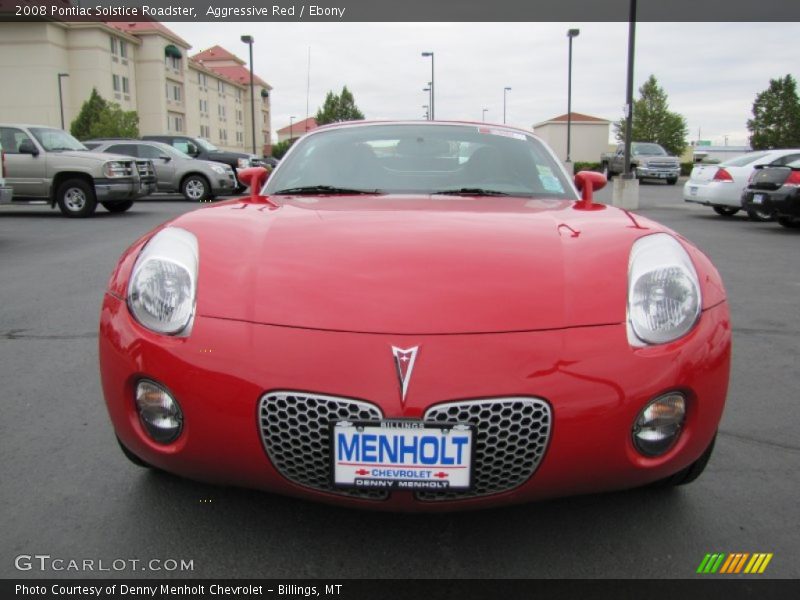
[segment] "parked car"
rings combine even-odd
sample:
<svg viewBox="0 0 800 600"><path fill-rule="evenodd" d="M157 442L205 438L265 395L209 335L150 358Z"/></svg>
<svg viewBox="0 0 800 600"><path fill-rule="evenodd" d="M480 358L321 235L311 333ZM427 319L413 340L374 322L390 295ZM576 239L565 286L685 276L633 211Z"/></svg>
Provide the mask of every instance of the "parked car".
<svg viewBox="0 0 800 600"><path fill-rule="evenodd" d="M297 141L270 178L262 167L240 173L252 195L184 214L143 236L124 253L112 275L103 302L99 334L100 374L107 407L124 454L137 464L211 482L252 487L318 500L385 510L432 511L482 507L653 484L669 486L692 482L707 466L724 406L730 365L731 328L725 291L718 272L699 249L663 225L591 199L607 180L600 173L579 172L572 181L551 150L527 131L501 125L430 122L355 122L319 127Z"/></svg>
<svg viewBox="0 0 800 600"><path fill-rule="evenodd" d="M6 167L5 154L2 148L2 144L0 144L0 204L10 203L12 201L13 193L13 189L5 184Z"/></svg>
<svg viewBox="0 0 800 600"><path fill-rule="evenodd" d="M204 138L179 135L147 135L142 137L143 140L157 141L165 143L194 158L215 162L228 164L237 174L239 170L255 166L264 166L262 159L255 155L251 154L221 150ZM237 191L245 191L246 186L239 184Z"/></svg>
<svg viewBox="0 0 800 600"><path fill-rule="evenodd" d="M6 164L9 174L5 180L13 189L13 203L35 200L48 200L53 208L57 205L66 217L87 217L94 213L98 202L110 212L124 212L132 207L136 199L155 190L155 170L149 160L133 160L127 156L91 152L71 135L62 130L44 126L0 123L0 141L6 154Z"/></svg>
<svg viewBox="0 0 800 600"><path fill-rule="evenodd" d="M710 164L699 164L694 167L683 189L684 201L712 207L716 213L722 216L731 216L742 210L742 195L749 179L757 168L766 165L781 166L800 159L800 149L783 149L777 150L751 152L716 165ZM749 218L758 221L771 220L772 215L760 206L751 206L747 211Z"/></svg>
<svg viewBox="0 0 800 600"><path fill-rule="evenodd" d="M157 182L157 192L180 192L189 201L205 201L220 195L233 194L237 184L233 169L226 164L191 158L168 144L152 141L128 140L92 140L84 143L97 152L107 152L148 159L152 161L155 167Z"/></svg>
<svg viewBox="0 0 800 600"><path fill-rule="evenodd" d="M632 142L631 147L631 171L637 179L652 179L665 180L667 184L674 185L680 175L680 163L678 158L669 155L663 147L658 144L646 142ZM624 144L619 144L615 152L602 154L600 160L603 172L608 179L624 172Z"/></svg>
<svg viewBox="0 0 800 600"><path fill-rule="evenodd" d="M757 167L742 197L742 206L747 210L759 210L767 212L773 215L780 225L789 228L800 228L800 159L785 165L761 165Z"/></svg>

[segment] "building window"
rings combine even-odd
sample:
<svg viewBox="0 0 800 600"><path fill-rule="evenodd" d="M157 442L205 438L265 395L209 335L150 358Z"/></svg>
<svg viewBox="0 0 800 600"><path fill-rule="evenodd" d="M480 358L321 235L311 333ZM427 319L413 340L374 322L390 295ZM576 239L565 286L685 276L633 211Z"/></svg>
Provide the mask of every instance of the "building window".
<svg viewBox="0 0 800 600"><path fill-rule="evenodd" d="M210 136L210 126L205 125L201 125L200 128L200 137L207 138L211 137Z"/></svg>
<svg viewBox="0 0 800 600"><path fill-rule="evenodd" d="M180 71L182 66L182 62L181 58L175 56L165 55L165 61L166 65L172 69Z"/></svg>
<svg viewBox="0 0 800 600"><path fill-rule="evenodd" d="M225 129L220 129L219 132L219 138L222 143L227 143L227 130Z"/></svg>
<svg viewBox="0 0 800 600"><path fill-rule="evenodd" d="M241 131L237 131L236 134L236 142L240 144L242 144L244 141L244 137L242 132Z"/></svg>
<svg viewBox="0 0 800 600"><path fill-rule="evenodd" d="M240 102L241 102L242 98L242 90L240 89L236 89L236 100Z"/></svg>
<svg viewBox="0 0 800 600"><path fill-rule="evenodd" d="M224 119L226 116L226 108L224 105L220 104L219 106L218 104L218 115L219 117Z"/></svg>
<svg viewBox="0 0 800 600"><path fill-rule="evenodd" d="M236 112L236 118L237 122L242 122L242 111L238 110Z"/></svg>
<svg viewBox="0 0 800 600"><path fill-rule="evenodd" d="M219 80L217 82L218 91L221 95L225 93L225 84L223 81Z"/></svg>
<svg viewBox="0 0 800 600"><path fill-rule="evenodd" d="M118 53L118 42L117 38L111 37L110 39L110 43L111 51L112 55L117 55Z"/></svg>
<svg viewBox="0 0 800 600"><path fill-rule="evenodd" d="M208 101L205 99L200 99L199 102L199 109L201 113L208 113Z"/></svg>
<svg viewBox="0 0 800 600"><path fill-rule="evenodd" d="M119 40L119 43L120 57L125 58L129 57L128 56L127 49L127 42L123 40Z"/></svg>
<svg viewBox="0 0 800 600"><path fill-rule="evenodd" d="M183 132L183 117L179 115L172 113L168 113L168 130L175 132Z"/></svg>
<svg viewBox="0 0 800 600"><path fill-rule="evenodd" d="M120 76L113 73L112 78L112 82L113 92L117 92L121 91L120 80Z"/></svg>
<svg viewBox="0 0 800 600"><path fill-rule="evenodd" d="M128 78L123 76L122 79L122 89L123 93L128 94L130 93L129 79Z"/></svg>

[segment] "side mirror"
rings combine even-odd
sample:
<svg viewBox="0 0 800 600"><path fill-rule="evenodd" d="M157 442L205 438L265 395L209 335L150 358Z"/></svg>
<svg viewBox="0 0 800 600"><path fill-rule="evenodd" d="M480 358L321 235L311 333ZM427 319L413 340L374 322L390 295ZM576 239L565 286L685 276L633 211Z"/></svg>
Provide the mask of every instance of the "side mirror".
<svg viewBox="0 0 800 600"><path fill-rule="evenodd" d="M18 154L28 154L34 156L39 156L39 150L33 143L30 139L24 139L20 144L18 148Z"/></svg>
<svg viewBox="0 0 800 600"><path fill-rule="evenodd" d="M263 167L251 167L246 169L238 170L237 175L240 183L250 188L250 199L253 201L258 201L258 199L263 198L260 194L260 190L268 178L269 172Z"/></svg>
<svg viewBox="0 0 800 600"><path fill-rule="evenodd" d="M575 175L574 181L577 188L581 193L582 197L576 208L587 209L600 208L600 205L593 205L593 191L601 189L606 185L607 181L606 177L600 173L592 171L581 171Z"/></svg>
<svg viewBox="0 0 800 600"><path fill-rule="evenodd" d="M200 153L198 148L195 144L191 143L190 142L187 146L187 152L190 156L197 157Z"/></svg>

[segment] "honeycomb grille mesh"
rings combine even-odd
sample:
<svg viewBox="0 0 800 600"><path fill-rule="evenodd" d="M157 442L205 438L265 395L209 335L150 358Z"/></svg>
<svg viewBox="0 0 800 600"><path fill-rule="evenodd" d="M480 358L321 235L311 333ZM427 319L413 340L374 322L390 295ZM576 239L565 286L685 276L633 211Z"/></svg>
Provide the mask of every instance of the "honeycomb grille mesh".
<svg viewBox="0 0 800 600"><path fill-rule="evenodd" d="M330 449L330 422L342 419L360 421L382 419L380 408L366 402L337 397L293 392L271 392L262 397L259 407L260 432L267 453L275 468L287 479L299 485L331 493L381 501L389 496L387 490L365 489L343 489L333 487L331 468L332 460Z"/></svg>
<svg viewBox="0 0 800 600"><path fill-rule="evenodd" d="M424 420L428 422L468 423L475 427L475 450L473 460L472 489L465 491L421 491L416 493L417 499L425 501L455 500L501 493L519 486L532 476L543 457L550 434L552 421L550 407L545 401L534 398L501 398L447 403L434 406L426 411Z"/></svg>

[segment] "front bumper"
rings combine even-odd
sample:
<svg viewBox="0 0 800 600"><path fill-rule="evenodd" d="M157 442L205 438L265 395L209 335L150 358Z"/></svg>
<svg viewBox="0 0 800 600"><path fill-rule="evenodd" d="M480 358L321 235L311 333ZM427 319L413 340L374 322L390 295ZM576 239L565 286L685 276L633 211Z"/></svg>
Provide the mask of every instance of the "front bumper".
<svg viewBox="0 0 800 600"><path fill-rule="evenodd" d="M217 195L223 195L231 193L237 188L237 181L232 171L228 175L223 175L215 173L210 178L212 194Z"/></svg>
<svg viewBox="0 0 800 600"><path fill-rule="evenodd" d="M13 193L13 189L9 187L0 187L0 204L12 203Z"/></svg>
<svg viewBox="0 0 800 600"><path fill-rule="evenodd" d="M624 324L549 331L474 335L410 336L317 331L256 324L198 316L189 338L165 338L144 330L132 320L123 300L107 294L102 308L99 344L102 386L113 426L122 443L145 461L164 470L198 480L254 488L339 504L398 511L450 510L474 508L634 487L666 477L693 463L710 444L722 415L728 383L731 334L727 304L723 303L704 312L697 327L685 338L664 346L638 349L628 346ZM362 400L380 406L385 418L420 418L430 406L453 400L520 396L541 398L552 407L552 432L541 463L530 479L511 490L484 497L446 501L422 501L410 491L395 491L383 501L347 497L303 487L284 478L267 458L258 421L259 399L271 390L293 390ZM656 396L678 389L687 396L687 420L677 444L660 458L647 458L636 452L631 441L631 426L644 405ZM155 445L144 433L134 407L133 392L140 377L165 384L183 408L184 430L176 442L166 446ZM391 352L392 345L420 348L405 404L401 403L398 380Z"/></svg>
<svg viewBox="0 0 800 600"><path fill-rule="evenodd" d="M656 168L640 167L636 167L636 176L640 179L663 179L676 180L680 174L680 167L673 169Z"/></svg>
<svg viewBox="0 0 800 600"><path fill-rule="evenodd" d="M800 218L800 189L783 187L774 191L752 190L746 190L742 196L742 207L746 209L753 209L771 211L778 217L785 217Z"/></svg>
<svg viewBox="0 0 800 600"><path fill-rule="evenodd" d="M95 180L95 193L98 202L109 202L133 200L148 194L150 188L146 185L143 186L139 179L134 180L119 181L103 180Z"/></svg>

